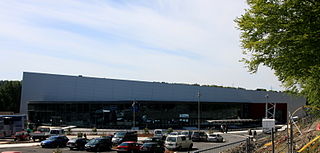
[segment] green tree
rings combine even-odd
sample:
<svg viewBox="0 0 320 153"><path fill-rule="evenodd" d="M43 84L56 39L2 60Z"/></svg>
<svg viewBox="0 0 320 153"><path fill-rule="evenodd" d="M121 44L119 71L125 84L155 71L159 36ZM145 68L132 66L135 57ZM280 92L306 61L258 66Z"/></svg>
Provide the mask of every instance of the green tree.
<svg viewBox="0 0 320 153"><path fill-rule="evenodd" d="M310 104L320 106L320 0L247 0L249 7L243 15L235 20L241 32L241 42L244 50L243 53L248 56L242 60L247 66L250 72L255 73L258 69L259 65L264 65L269 67L275 71L275 74L283 84L288 89L297 93L302 93L307 99Z"/></svg>
<svg viewBox="0 0 320 153"><path fill-rule="evenodd" d="M6 111L19 112L20 103L21 91L21 82L19 81L0 81L0 111Z"/></svg>

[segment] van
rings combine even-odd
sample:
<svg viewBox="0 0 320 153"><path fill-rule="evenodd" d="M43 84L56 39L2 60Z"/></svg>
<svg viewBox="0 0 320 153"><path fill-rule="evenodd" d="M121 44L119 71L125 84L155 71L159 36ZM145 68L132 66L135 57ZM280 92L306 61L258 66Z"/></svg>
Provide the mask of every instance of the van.
<svg viewBox="0 0 320 153"><path fill-rule="evenodd" d="M50 136L59 135L64 135L65 134L64 129L51 129L49 133Z"/></svg>
<svg viewBox="0 0 320 153"><path fill-rule="evenodd" d="M171 135L167 136L167 137L165 141L165 147L170 150L176 150L187 149L191 150L193 146L193 144L192 140L188 139L186 136L180 135Z"/></svg>
<svg viewBox="0 0 320 153"><path fill-rule="evenodd" d="M115 145L117 145L125 141L136 141L138 140L137 131L119 131L121 132L117 132L115 133L113 138L112 139L112 143Z"/></svg>

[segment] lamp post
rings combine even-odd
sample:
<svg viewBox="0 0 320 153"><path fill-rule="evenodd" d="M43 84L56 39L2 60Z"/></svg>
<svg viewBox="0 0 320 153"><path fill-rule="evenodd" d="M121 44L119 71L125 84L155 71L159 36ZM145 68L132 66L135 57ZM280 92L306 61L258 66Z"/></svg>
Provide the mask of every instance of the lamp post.
<svg viewBox="0 0 320 153"><path fill-rule="evenodd" d="M269 118L268 115L268 101L269 95L267 93L265 96L266 100L265 113L265 118L268 119Z"/></svg>
<svg viewBox="0 0 320 153"><path fill-rule="evenodd" d="M135 107L136 103L134 100L132 105L133 113L133 127L135 127L135 113L136 105Z"/></svg>
<svg viewBox="0 0 320 153"><path fill-rule="evenodd" d="M201 97L200 92L199 90L197 94L198 98L198 131L200 131L200 95Z"/></svg>

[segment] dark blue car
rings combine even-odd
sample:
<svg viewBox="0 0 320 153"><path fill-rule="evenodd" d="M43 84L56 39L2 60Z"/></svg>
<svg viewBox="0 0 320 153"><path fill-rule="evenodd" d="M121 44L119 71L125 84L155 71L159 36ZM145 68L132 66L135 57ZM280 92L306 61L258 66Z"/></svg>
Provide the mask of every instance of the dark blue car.
<svg viewBox="0 0 320 153"><path fill-rule="evenodd" d="M52 136L47 139L48 140L41 141L40 145L44 148L45 147L65 147L69 139L65 136Z"/></svg>

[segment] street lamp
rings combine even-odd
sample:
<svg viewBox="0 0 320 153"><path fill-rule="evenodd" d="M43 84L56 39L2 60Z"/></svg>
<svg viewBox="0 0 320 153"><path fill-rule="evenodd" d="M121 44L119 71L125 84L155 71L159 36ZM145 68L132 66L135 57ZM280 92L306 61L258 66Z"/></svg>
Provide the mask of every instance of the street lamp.
<svg viewBox="0 0 320 153"><path fill-rule="evenodd" d="M135 120L136 116L135 118L136 105L136 101L133 101L132 107L133 111L133 127L135 127Z"/></svg>
<svg viewBox="0 0 320 153"><path fill-rule="evenodd" d="M200 131L200 95L201 97L200 92L199 90L197 94L198 98L198 131Z"/></svg>
<svg viewBox="0 0 320 153"><path fill-rule="evenodd" d="M266 100L265 113L265 118L268 119L269 118L268 115L268 101L269 95L267 93L265 96Z"/></svg>

